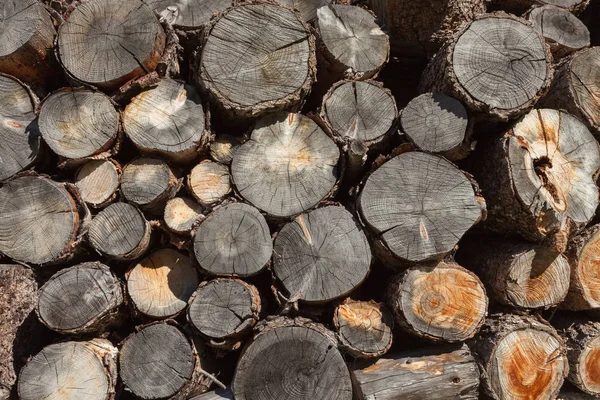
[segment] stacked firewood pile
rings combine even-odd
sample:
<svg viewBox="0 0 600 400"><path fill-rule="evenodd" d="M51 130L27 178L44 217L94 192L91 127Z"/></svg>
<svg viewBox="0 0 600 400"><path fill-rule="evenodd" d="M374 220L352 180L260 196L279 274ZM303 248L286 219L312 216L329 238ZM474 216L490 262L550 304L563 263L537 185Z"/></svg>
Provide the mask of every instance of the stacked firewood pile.
<svg viewBox="0 0 600 400"><path fill-rule="evenodd" d="M594 135L600 135L600 4L582 0L380 0L333 3L328 0L235 1L221 0L0 0L0 391L0 399L388 400L397 399L580 399L600 396L600 221L598 217L600 148Z"/></svg>

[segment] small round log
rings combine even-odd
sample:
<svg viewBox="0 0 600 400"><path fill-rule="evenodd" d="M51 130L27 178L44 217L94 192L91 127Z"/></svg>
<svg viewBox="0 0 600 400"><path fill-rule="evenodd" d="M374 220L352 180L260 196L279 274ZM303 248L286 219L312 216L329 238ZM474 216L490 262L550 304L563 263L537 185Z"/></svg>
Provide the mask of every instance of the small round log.
<svg viewBox="0 0 600 400"><path fill-rule="evenodd" d="M528 398L533 399L552 399L556 398L568 372L568 363L565 344L561 338L553 328L543 320L528 316L521 316L510 314L493 314L487 319L474 345L474 350L482 371L482 384L485 394L497 400L506 399Z"/></svg>
<svg viewBox="0 0 600 400"><path fill-rule="evenodd" d="M140 211L134 206L127 203L118 202L110 205L95 216L91 222L88 233L89 242L94 249L107 257L118 260L132 260L140 257L149 249L151 234L151 226Z"/></svg>
<svg viewBox="0 0 600 400"><path fill-rule="evenodd" d="M519 15L524 14L533 7L553 6L562 8L576 15L583 11L591 1L589 0L492 0L491 3L493 8L502 9L514 14Z"/></svg>
<svg viewBox="0 0 600 400"><path fill-rule="evenodd" d="M214 15L226 9L232 5L232 0L144 0L165 22L174 27L185 31L202 29L210 20Z"/></svg>
<svg viewBox="0 0 600 400"><path fill-rule="evenodd" d="M201 208L194 200L188 197L175 197L167 202L165 207L163 219L167 228L174 233L183 235L190 234L196 222L202 217Z"/></svg>
<svg viewBox="0 0 600 400"><path fill-rule="evenodd" d="M77 90L66 88L55 92L45 99L41 105L39 116L39 129L44 140L53 151L60 156L70 159L79 159L96 155L110 149L118 135L120 128L120 121L119 114L112 103L109 97L102 93L85 90Z"/></svg>
<svg viewBox="0 0 600 400"><path fill-rule="evenodd" d="M200 97L196 89L189 85L170 79L161 79L156 86L143 92L132 99L125 109L123 116L123 124L125 132L139 150L143 152L160 156L175 162L186 163L195 160L208 141L208 118L204 111Z"/></svg>
<svg viewBox="0 0 600 400"><path fill-rule="evenodd" d="M476 275L455 263L440 262L436 265L430 266L416 266L410 268L395 278L388 288L387 299L399 325L410 333L435 341L460 342L472 338L477 332L483 323L487 312L488 301L484 286Z"/></svg>
<svg viewBox="0 0 600 400"><path fill-rule="evenodd" d="M349 78L362 80L375 77L388 60L390 49L389 38L375 22L375 16L370 12L358 6L346 5L335 5L329 4L318 9L316 24L320 40L320 48L324 57L330 64L328 69L333 74Z"/></svg>
<svg viewBox="0 0 600 400"><path fill-rule="evenodd" d="M38 155L40 144L40 135L38 125L34 123L35 117L34 109L37 100L34 94L20 82L9 76L0 74L0 142L4 145L0 146L0 181L7 179L30 166L35 162Z"/></svg>
<svg viewBox="0 0 600 400"><path fill-rule="evenodd" d="M296 215L313 207L333 193L338 177L339 171L337 166L340 155L340 151L333 141L309 118L299 114L281 112L272 114L257 121L250 140L242 145L235 153L231 167L233 181L240 195L255 206L273 217L284 218Z"/></svg>
<svg viewBox="0 0 600 400"><path fill-rule="evenodd" d="M210 155L212 159L221 164L230 165L233 159L234 154L244 141L245 141L243 137L238 137L230 135L224 134L217 134L214 140L210 144Z"/></svg>
<svg viewBox="0 0 600 400"><path fill-rule="evenodd" d="M215 347L223 349L237 349L244 336L250 332L258 320L261 309L261 299L257 288L238 279L224 278L216 278L216 279L202 283L191 297L187 315L188 320L195 329L210 340L209 344Z"/></svg>
<svg viewBox="0 0 600 400"><path fill-rule="evenodd" d="M269 262L272 254L273 248L269 227L263 215L255 208L243 203L232 203L224 206L211 213L199 226L194 237L194 254L202 270L214 275L248 276L255 275L264 269Z"/></svg>
<svg viewBox="0 0 600 400"><path fill-rule="evenodd" d="M291 222L284 225L274 241L273 272L290 299L316 303L323 303L347 295L362 283L369 272L372 260L371 251L366 237L358 223L345 208L337 206L327 206L298 216Z"/></svg>
<svg viewBox="0 0 600 400"><path fill-rule="evenodd" d="M343 350L355 358L378 358L387 352L391 348L393 337L392 333L393 323L393 319L391 315L383 305L372 301L355 301L348 298L334 310L333 322L336 329L338 339Z"/></svg>
<svg viewBox="0 0 600 400"><path fill-rule="evenodd" d="M334 334L321 325L302 318L297 318L293 320L280 317L261 326L259 331L244 349L237 365L232 384L233 397L238 400L294 399L301 400L315 399L348 400L352 399L352 385L348 369L337 347Z"/></svg>
<svg viewBox="0 0 600 400"><path fill-rule="evenodd" d="M126 82L152 71L156 68L165 47L166 35L151 9L139 0L132 0L125 2L118 0L99 0L80 4L74 9L58 30L57 53L62 64L69 77L79 82L110 91L117 89Z"/></svg>
<svg viewBox="0 0 600 400"><path fill-rule="evenodd" d="M208 160L204 160L193 168L187 178L187 186L189 191L200 204L205 207L213 206L223 201L232 190L229 171L227 166Z"/></svg>
<svg viewBox="0 0 600 400"><path fill-rule="evenodd" d="M331 4L333 0L276 0L278 4L297 11L300 15L303 21L308 23L314 21L317 17L317 12L318 8Z"/></svg>
<svg viewBox="0 0 600 400"><path fill-rule="evenodd" d="M117 350L107 339L94 339L86 342L71 341L49 345L31 359L22 370L19 377L18 388L19 400L58 399L105 400L113 400L115 396L115 387L117 379Z"/></svg>
<svg viewBox="0 0 600 400"><path fill-rule="evenodd" d="M566 9L554 6L544 6L532 9L528 17L535 27L542 35L550 46L551 50L556 60L590 45L590 32L584 23Z"/></svg>
<svg viewBox="0 0 600 400"><path fill-rule="evenodd" d="M363 222L373 234L381 251L378 255L382 257L391 258L387 261L392 264L440 259L452 250L464 233L482 217L484 207L476 195L471 181L457 168L444 158L420 152L409 152L398 155L385 163L369 176L360 194L358 201L358 208Z"/></svg>
<svg viewBox="0 0 600 400"><path fill-rule="evenodd" d="M103 208L115 200L119 189L121 178L121 168L115 160L91 160L86 162L77 172L74 180L82 198L88 206L95 208Z"/></svg>
<svg viewBox="0 0 600 400"><path fill-rule="evenodd" d="M229 9L222 13L209 29L202 52L199 75L199 81L208 92L213 102L228 114L237 117L254 117L278 110L296 110L300 108L315 79L316 62L314 39L298 14L289 9L268 3L240 5Z"/></svg>
<svg viewBox="0 0 600 400"><path fill-rule="evenodd" d="M190 297L199 284L198 272L188 257L173 249L165 248L154 252L139 262L126 274L128 295L136 311L151 318L162 319L175 316L185 308Z"/></svg>
<svg viewBox="0 0 600 400"><path fill-rule="evenodd" d="M578 235L572 238L565 254L570 266L570 283L567 297L560 307L574 311L600 309L600 277L598 274L598 262L600 250L600 225L593 225L582 232Z"/></svg>

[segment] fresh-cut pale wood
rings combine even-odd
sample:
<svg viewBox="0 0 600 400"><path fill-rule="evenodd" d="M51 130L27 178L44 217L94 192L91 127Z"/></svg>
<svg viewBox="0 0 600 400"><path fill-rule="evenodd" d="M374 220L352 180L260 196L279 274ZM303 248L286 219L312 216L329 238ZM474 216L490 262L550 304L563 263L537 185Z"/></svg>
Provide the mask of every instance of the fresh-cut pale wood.
<svg viewBox="0 0 600 400"><path fill-rule="evenodd" d="M549 5L532 9L528 17L535 27L547 41L556 60L590 45L590 32L583 22L567 10L559 7Z"/></svg>
<svg viewBox="0 0 600 400"><path fill-rule="evenodd" d="M323 303L347 295L362 283L369 272L372 260L371 249L362 229L351 213L341 206L326 206L298 216L292 221L283 226L275 238L273 256L273 271L286 296L290 299L313 303Z"/></svg>
<svg viewBox="0 0 600 400"><path fill-rule="evenodd" d="M362 221L372 233L380 251L379 256L385 258L390 255L389 263L416 262L442 258L451 251L465 232L481 219L485 208L476 195L471 181L457 168L444 158L420 152L409 152L398 155L385 163L377 169L368 177L359 197L357 206Z"/></svg>
<svg viewBox="0 0 600 400"><path fill-rule="evenodd" d="M490 2L493 8L502 9L517 15L523 14L533 7L552 6L559 7L577 15L578 14L585 9L590 2L590 0L493 0Z"/></svg>
<svg viewBox="0 0 600 400"><path fill-rule="evenodd" d="M199 74L199 81L218 108L235 117L255 117L273 111L299 109L315 78L316 61L314 39L299 14L295 13L290 9L269 3L240 4L227 10L211 25L202 50Z"/></svg>
<svg viewBox="0 0 600 400"><path fill-rule="evenodd" d="M289 8L295 10L299 13L302 18L303 22L313 22L317 17L317 12L318 8L331 4L333 2L330 0L276 0L278 4Z"/></svg>
<svg viewBox="0 0 600 400"><path fill-rule="evenodd" d="M194 226L203 216L201 212L201 206L189 197L175 197L167 202L165 207L163 219L167 228L174 233L183 235L190 234Z"/></svg>
<svg viewBox="0 0 600 400"><path fill-rule="evenodd" d="M280 317L261 324L252 340L243 349L233 377L232 388L233 395L236 400L257 400L280 399L309 400L317 399L352 400L352 385L348 368L338 350L334 334L321 325L303 318L289 319Z"/></svg>
<svg viewBox="0 0 600 400"><path fill-rule="evenodd" d="M0 74L0 119L0 141L2 145L0 149L0 181L7 179L32 165L36 160L40 147L40 135L38 125L34 122L35 118L34 110L36 105L37 99L33 93L23 84L11 76Z"/></svg>
<svg viewBox="0 0 600 400"><path fill-rule="evenodd" d="M139 150L145 153L154 154L172 161L186 163L195 160L208 142L208 117L204 110L200 96L194 87L172 79L161 79L156 85L134 97L126 107L123 116L123 124L125 132Z"/></svg>
<svg viewBox="0 0 600 400"><path fill-rule="evenodd" d="M570 284L568 288L568 295L560 307L574 311L600 309L600 276L598 273L599 269L600 237L600 225L593 225L571 239L565 255L570 266Z"/></svg>
<svg viewBox="0 0 600 400"><path fill-rule="evenodd" d="M277 218L286 218L296 215L313 207L332 194L338 178L338 162L340 151L333 141L324 133L318 125L309 118L300 114L280 112L271 114L258 120L249 141L243 144L235 153L231 167L232 178L238 193L245 199L271 216Z"/></svg>
<svg viewBox="0 0 600 400"><path fill-rule="evenodd" d="M233 5L231 0L143 0L166 22L179 29L186 30L191 30L202 29L210 20L215 15Z"/></svg>
<svg viewBox="0 0 600 400"><path fill-rule="evenodd" d="M249 205L241 203L233 203L222 206L209 215L199 226L194 236L194 253L201 269L211 274L220 275L239 276L243 277L257 274L264 269L269 262L272 255L273 247L269 228L263 215L255 208Z"/></svg>
<svg viewBox="0 0 600 400"><path fill-rule="evenodd" d="M68 399L95 400L111 400L115 398L115 388L117 380L117 349L107 339L95 339L88 341L69 341L49 345L31 359L20 372L18 386L19 400L37 400L41 399L56 400Z"/></svg>
<svg viewBox="0 0 600 400"><path fill-rule="evenodd" d="M61 270L54 275L40 288L36 310L39 320L51 329L64 334L102 333L114 323L118 321L120 308L124 301L123 291L120 281L112 274L109 267L99 262L88 262Z"/></svg>
<svg viewBox="0 0 600 400"><path fill-rule="evenodd" d="M229 170L227 166L208 160L204 160L192 169L187 179L187 184L188 190L201 205L208 207L216 205L223 201L232 190Z"/></svg>
<svg viewBox="0 0 600 400"><path fill-rule="evenodd" d="M97 87L109 91L115 90L128 81L150 72L156 68L165 47L166 37L164 30L150 8L139 0L129 0L125 2L118 0L98 0L80 4L73 10L59 28L57 43L57 54L68 76L79 82Z"/></svg>
<svg viewBox="0 0 600 400"><path fill-rule="evenodd" d="M76 186L87 205L94 208L103 208L112 202L116 199L120 184L122 171L120 165L115 160L109 159L101 159L99 160L89 160L76 172L74 180Z"/></svg>
<svg viewBox="0 0 600 400"><path fill-rule="evenodd" d="M233 156L239 147L245 140L245 138L226 134L216 134L214 140L210 144L210 157L217 162L226 165L230 165L232 161Z"/></svg>

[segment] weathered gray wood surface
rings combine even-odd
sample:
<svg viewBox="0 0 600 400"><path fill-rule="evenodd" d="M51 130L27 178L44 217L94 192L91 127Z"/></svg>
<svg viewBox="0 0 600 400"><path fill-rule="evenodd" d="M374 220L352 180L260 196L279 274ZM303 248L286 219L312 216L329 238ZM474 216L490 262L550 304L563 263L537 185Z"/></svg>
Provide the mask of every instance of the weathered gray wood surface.
<svg viewBox="0 0 600 400"><path fill-rule="evenodd" d="M75 185L79 191L82 198L88 206L95 208L102 208L106 206L116 199L121 181L121 168L117 162L111 159L91 160L82 165L80 169L76 172L74 180Z"/></svg>
<svg viewBox="0 0 600 400"><path fill-rule="evenodd" d="M284 6L295 10L299 13L302 18L304 22L313 22L317 17L317 12L318 8L331 4L333 2L330 0L277 0L277 3Z"/></svg>
<svg viewBox="0 0 600 400"><path fill-rule="evenodd" d="M181 181L177 179L170 168L167 163L160 159L143 157L134 160L125 166L121 177L121 192L126 200L138 206L143 210L156 214L161 214L164 210L165 205L167 201L174 196L181 186Z"/></svg>
<svg viewBox="0 0 600 400"><path fill-rule="evenodd" d="M577 15L578 14L585 9L590 2L590 0L492 0L491 3L493 9L502 9L517 15L522 14L534 7L538 7L550 5L562 8Z"/></svg>
<svg viewBox="0 0 600 400"><path fill-rule="evenodd" d="M245 137L234 136L226 134L216 134L214 140L210 144L210 157L217 162L226 165L230 165L234 155L238 148L245 141Z"/></svg>
<svg viewBox="0 0 600 400"><path fill-rule="evenodd" d="M204 0L144 0L155 12L169 24L184 30L199 29L203 28L210 20L212 16L226 9L232 5L232 0L212 0L208 1Z"/></svg>

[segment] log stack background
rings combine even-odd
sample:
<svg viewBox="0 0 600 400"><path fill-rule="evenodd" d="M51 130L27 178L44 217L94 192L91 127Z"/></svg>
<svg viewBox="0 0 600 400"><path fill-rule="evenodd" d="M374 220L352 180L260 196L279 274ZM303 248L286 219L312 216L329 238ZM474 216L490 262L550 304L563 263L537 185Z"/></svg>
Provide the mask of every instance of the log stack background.
<svg viewBox="0 0 600 400"><path fill-rule="evenodd" d="M0 0L0 400L83 399L261 400L266 399L357 400L430 399L584 399L600 397L600 225L598 180L600 165L600 0L513 0L509 1L407 0L340 1L314 0L232 2L217 0Z"/></svg>

